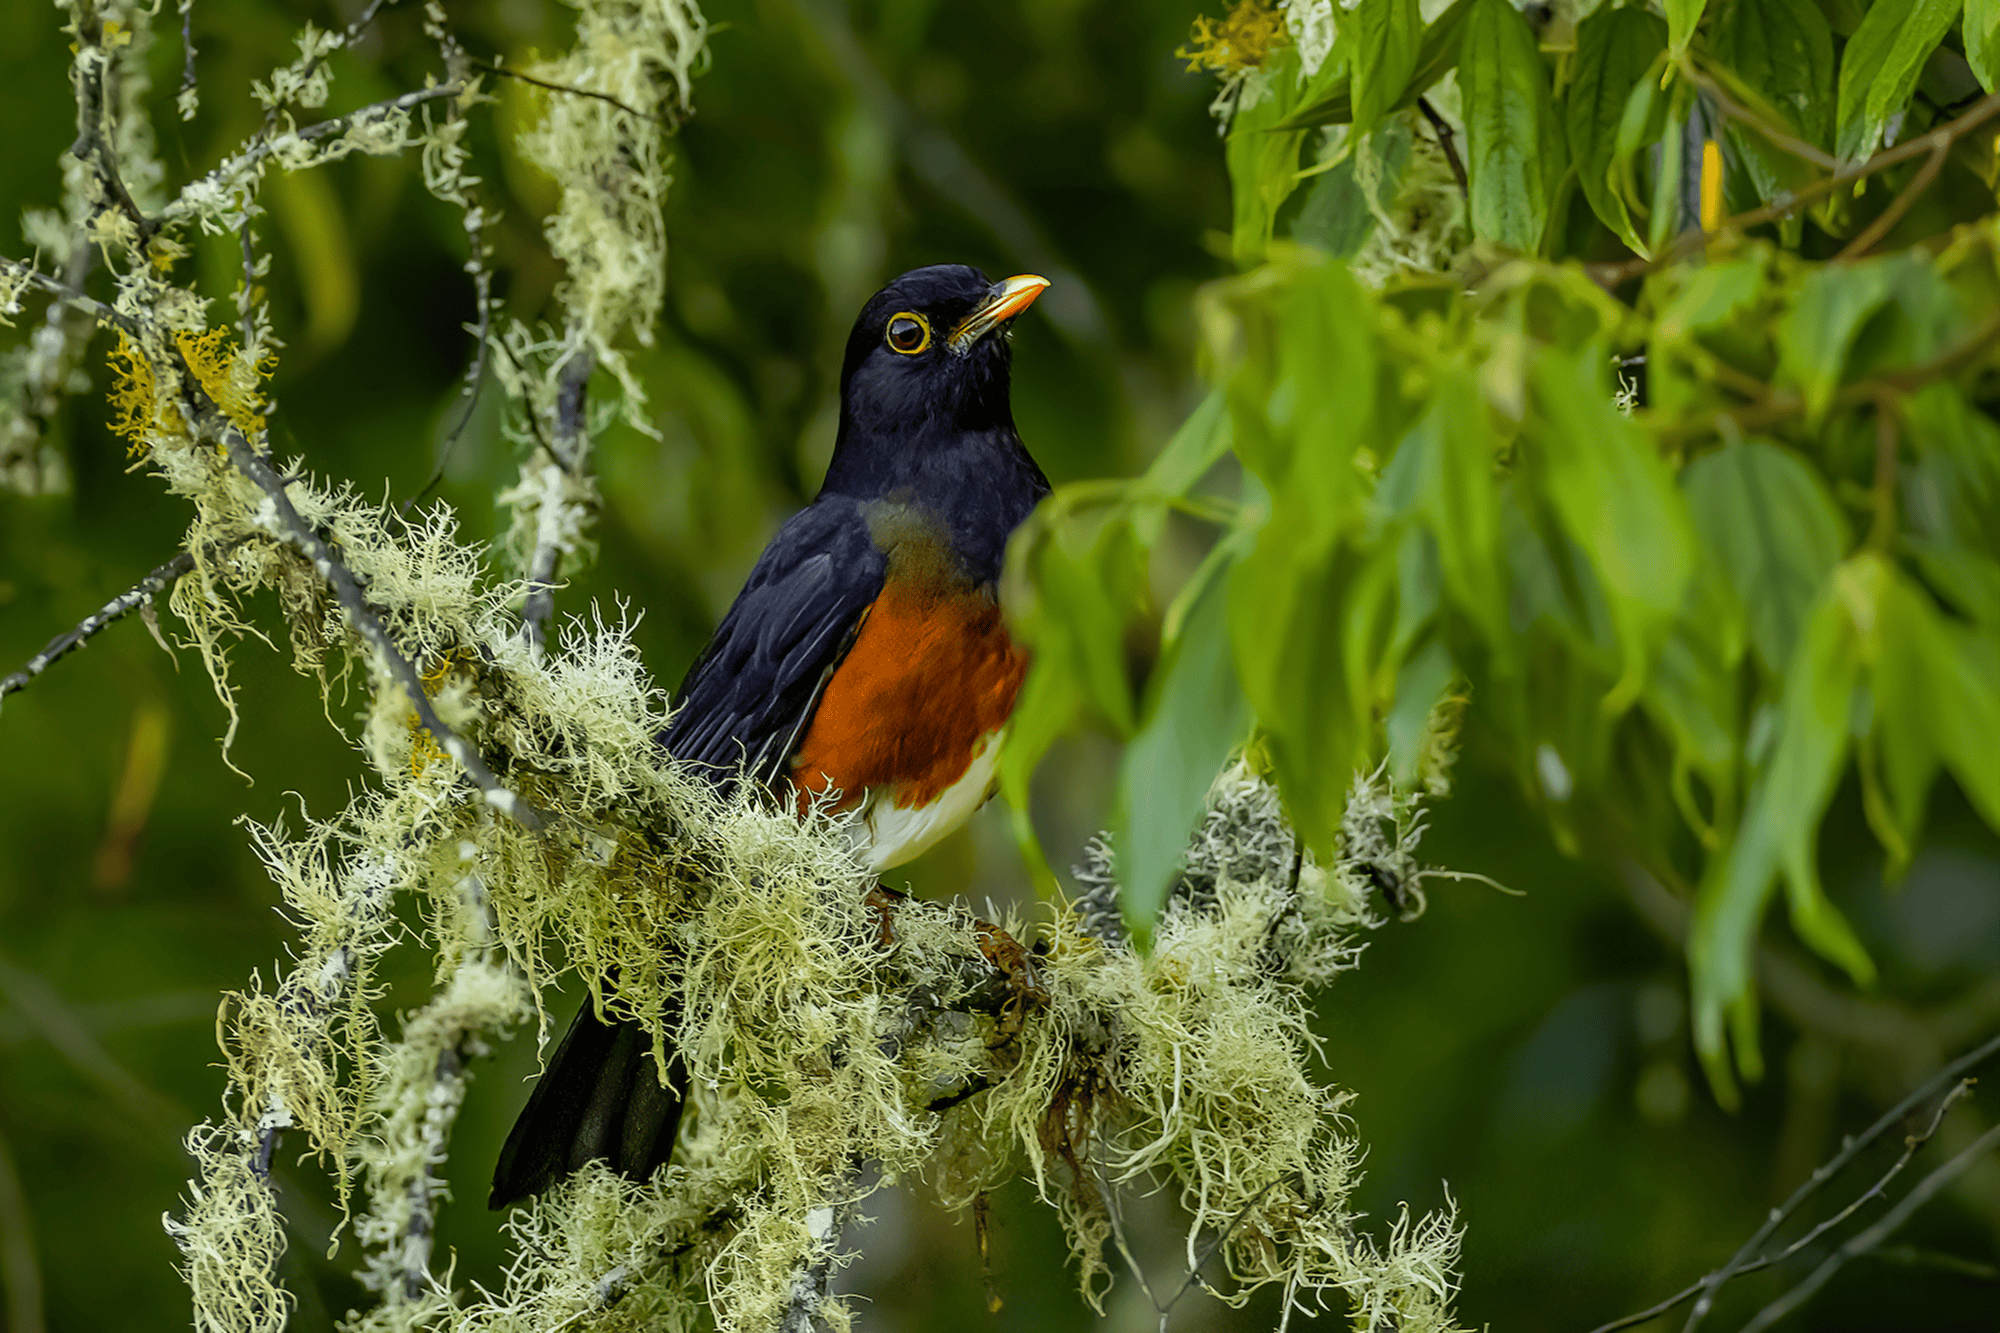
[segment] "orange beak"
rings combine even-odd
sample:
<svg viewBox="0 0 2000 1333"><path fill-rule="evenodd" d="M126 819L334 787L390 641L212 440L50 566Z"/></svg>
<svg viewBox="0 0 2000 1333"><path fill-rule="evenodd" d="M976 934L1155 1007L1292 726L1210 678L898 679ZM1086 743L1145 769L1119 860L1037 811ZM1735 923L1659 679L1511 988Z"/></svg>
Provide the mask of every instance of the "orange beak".
<svg viewBox="0 0 2000 1333"><path fill-rule="evenodd" d="M993 285L987 297L953 328L947 339L947 345L954 354L963 355L980 339L1027 309L1051 283L1039 275L1016 275Z"/></svg>

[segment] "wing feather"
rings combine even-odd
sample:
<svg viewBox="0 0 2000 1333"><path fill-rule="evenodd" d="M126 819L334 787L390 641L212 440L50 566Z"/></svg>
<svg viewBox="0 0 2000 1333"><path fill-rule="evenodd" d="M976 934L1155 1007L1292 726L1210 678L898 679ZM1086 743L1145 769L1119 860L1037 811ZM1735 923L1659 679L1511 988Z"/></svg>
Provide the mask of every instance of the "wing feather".
<svg viewBox="0 0 2000 1333"><path fill-rule="evenodd" d="M752 780L770 786L778 781L830 678L883 585L888 563L873 541L853 499L825 496L781 527L681 686L678 708L659 739L673 757L721 770L727 782L740 767Z"/></svg>

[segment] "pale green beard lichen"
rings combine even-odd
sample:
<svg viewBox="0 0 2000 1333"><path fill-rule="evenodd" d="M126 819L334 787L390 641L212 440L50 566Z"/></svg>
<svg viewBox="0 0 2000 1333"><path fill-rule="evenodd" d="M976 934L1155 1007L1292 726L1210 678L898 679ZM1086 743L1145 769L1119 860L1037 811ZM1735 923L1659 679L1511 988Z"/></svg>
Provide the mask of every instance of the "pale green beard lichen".
<svg viewBox="0 0 2000 1333"><path fill-rule="evenodd" d="M746 791L727 797L658 750L667 709L621 623L575 622L546 649L515 608L532 589L490 573L490 552L462 543L444 506L404 514L275 459L249 396L276 337L260 297L265 258L245 257L233 362L207 321L213 298L172 280L178 234L245 227L268 170L304 170L354 152L422 151L426 186L463 217L492 365L533 451L514 494L519 553L540 582L586 541L589 437L608 412L640 409L625 352L658 315L664 269L665 123L683 112L705 27L687 0L579 0L576 51L533 72L558 85L522 150L562 187L546 235L567 269L555 329L487 328L481 212L462 119L481 99L472 79L418 89L315 128L292 117L326 100L330 56L357 36L306 31L296 59L257 87L268 122L233 155L162 203L138 109L104 93L111 132L98 159L122 170L137 205L112 200L96 174L72 171L67 213L43 220L54 236L105 243L118 290L105 320L128 336L126 406L148 465L195 510L172 606L236 723L227 652L234 636L259 633L247 599L275 591L292 655L369 767L369 784L342 811L249 829L298 936L288 965L229 998L221 1028L229 1080L218 1116L188 1136L196 1173L180 1216L170 1220L202 1333L281 1329L293 1303L276 1276L286 1240L272 1173L313 1154L335 1179L373 1307L348 1315L351 1330L716 1328L733 1333L849 1318L825 1291L857 1204L876 1188L923 1188L958 1206L1024 1176L1064 1221L1087 1298L1102 1299L1124 1191L1162 1188L1184 1209L1191 1265L1229 1302L1276 1284L1290 1307L1343 1306L1361 1326L1448 1330L1456 1236L1449 1212L1364 1233L1349 1204L1361 1150L1308 1029L1310 991L1354 964L1381 874L1415 885L1416 798L1360 780L1345 856L1323 867L1299 851L1270 786L1240 763L1222 776L1149 952L1109 939L1101 921L1058 907L995 927L956 904L874 900L835 818L797 818ZM511 1216L515 1255L499 1292L462 1287L432 1247L452 1124L478 1056L508 1031L549 1033L545 996L565 977L686 1060L692 1108L674 1164L644 1185L590 1167ZM76 10L80 87L146 40L144 17L100 36ZM421 949L435 963L432 995L385 995L378 964L392 948ZM465 67L441 6L426 5L425 26L455 80ZM610 406L582 400L594 368L621 386Z"/></svg>

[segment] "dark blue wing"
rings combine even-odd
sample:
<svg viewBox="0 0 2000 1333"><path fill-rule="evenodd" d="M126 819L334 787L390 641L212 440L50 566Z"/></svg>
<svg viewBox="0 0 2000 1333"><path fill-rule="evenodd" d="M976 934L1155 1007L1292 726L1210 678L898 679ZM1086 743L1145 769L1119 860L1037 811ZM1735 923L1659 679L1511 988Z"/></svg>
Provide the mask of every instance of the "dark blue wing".
<svg viewBox="0 0 2000 1333"><path fill-rule="evenodd" d="M829 677L850 646L863 617L883 586L887 559L876 547L853 499L825 496L787 522L767 547L732 606L683 681L676 714L658 739L673 757L732 772L740 766L757 782L775 784L810 720Z"/></svg>

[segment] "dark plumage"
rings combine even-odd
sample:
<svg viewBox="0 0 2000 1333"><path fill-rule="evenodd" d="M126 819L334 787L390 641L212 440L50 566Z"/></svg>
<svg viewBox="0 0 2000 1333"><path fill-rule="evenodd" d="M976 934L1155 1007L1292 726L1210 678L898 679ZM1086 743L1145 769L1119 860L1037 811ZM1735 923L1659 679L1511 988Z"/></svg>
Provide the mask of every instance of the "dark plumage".
<svg viewBox="0 0 2000 1333"><path fill-rule="evenodd" d="M1015 432L1010 405L1007 324L1048 285L1037 277L991 283L974 268L948 264L906 272L866 303L848 340L841 375L841 416L835 447L820 494L776 534L681 686L679 707L659 741L675 758L708 766L724 784L745 776L782 797L838 787L844 806L863 805L858 855L874 870L898 864L946 834L984 799L989 743L1011 708L1026 657L1006 639L994 593L1008 537L1050 487ZM587 1003L566 1034L502 1150L491 1198L494 1208L534 1194L600 1156L629 1178L644 1179L671 1156L686 1080L676 1059L663 1086L637 1024L602 1022Z"/></svg>

